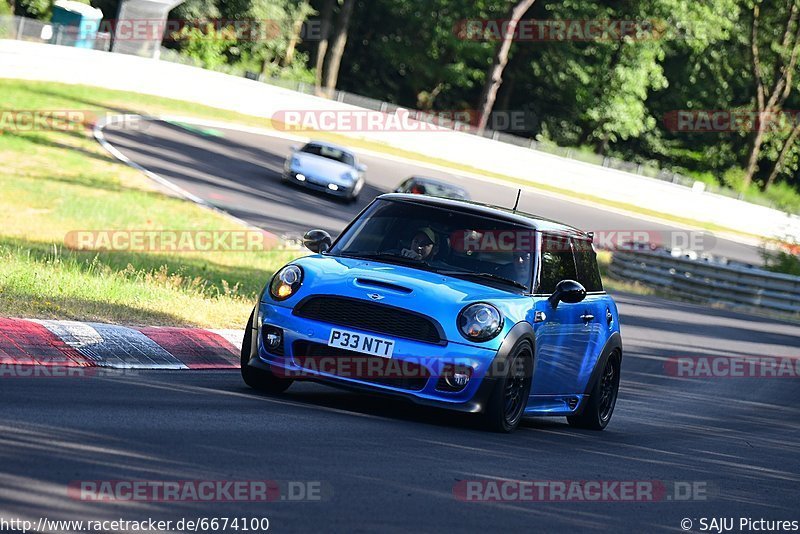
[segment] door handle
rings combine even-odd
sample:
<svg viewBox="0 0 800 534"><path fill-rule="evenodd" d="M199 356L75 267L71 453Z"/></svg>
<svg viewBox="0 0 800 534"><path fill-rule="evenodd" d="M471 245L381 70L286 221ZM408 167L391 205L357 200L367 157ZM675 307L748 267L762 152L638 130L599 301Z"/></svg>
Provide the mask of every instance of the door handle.
<svg viewBox="0 0 800 534"><path fill-rule="evenodd" d="M590 314L587 313L587 314L582 315L581 318L585 323L587 323L593 320L594 320L594 315Z"/></svg>

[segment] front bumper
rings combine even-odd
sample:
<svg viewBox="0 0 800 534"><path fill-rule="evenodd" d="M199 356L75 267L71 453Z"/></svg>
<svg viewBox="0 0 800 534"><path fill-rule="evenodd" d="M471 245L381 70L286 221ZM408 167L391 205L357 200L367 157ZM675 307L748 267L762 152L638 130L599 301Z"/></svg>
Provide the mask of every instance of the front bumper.
<svg viewBox="0 0 800 534"><path fill-rule="evenodd" d="M436 406L466 412L480 412L495 383L495 378L487 374L498 351L454 342L435 344L395 338L396 343L389 367L395 370L402 368L420 369L423 373L416 376L414 389L409 389L404 383L399 386L376 382L374 375L354 366L310 366L303 349L311 345L326 348L331 329L337 326L293 315L292 309L268 303L261 303L260 308L263 324L258 324L258 354L249 361L251 366L270 369L273 373L296 379L318 381L347 388L403 397L420 404ZM471 369L471 379L461 391L449 391L440 389L442 372L448 365L467 366ZM270 352L265 348L261 332L264 325L279 328L283 331L282 350ZM381 337L392 337L347 327L343 327L348 330Z"/></svg>
<svg viewBox="0 0 800 534"><path fill-rule="evenodd" d="M288 182L294 185L321 192L334 196L344 198L351 197L358 186L358 181L349 186L340 186L337 184L338 190L333 190L328 186L334 182L319 177L304 175L305 179L301 181L297 179L298 172L294 171L284 171L284 179Z"/></svg>

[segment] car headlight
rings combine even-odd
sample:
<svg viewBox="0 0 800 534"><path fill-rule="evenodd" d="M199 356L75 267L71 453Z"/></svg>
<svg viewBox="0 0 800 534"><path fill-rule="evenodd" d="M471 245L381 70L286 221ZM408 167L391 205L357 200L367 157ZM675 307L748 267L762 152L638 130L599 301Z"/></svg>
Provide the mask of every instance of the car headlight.
<svg viewBox="0 0 800 534"><path fill-rule="evenodd" d="M274 300L281 301L287 299L297 292L302 283L303 277L303 271L298 265L288 265L276 273L271 282L269 290L271 296Z"/></svg>
<svg viewBox="0 0 800 534"><path fill-rule="evenodd" d="M463 336L469 340L480 342L487 341L495 337L500 333L503 323L503 317L499 311L492 305L484 303L476 303L465 307L460 313L458 317L458 327Z"/></svg>

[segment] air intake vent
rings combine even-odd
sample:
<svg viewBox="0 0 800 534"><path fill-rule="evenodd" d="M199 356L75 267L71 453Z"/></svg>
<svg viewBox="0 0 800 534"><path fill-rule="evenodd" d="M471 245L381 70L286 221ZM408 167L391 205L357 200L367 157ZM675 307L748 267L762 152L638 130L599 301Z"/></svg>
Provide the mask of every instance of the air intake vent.
<svg viewBox="0 0 800 534"><path fill-rule="evenodd" d="M303 340L297 340L292 345L294 362L304 368L333 375L413 391L420 391L425 387L430 377L430 371L424 366L411 361L403 361L395 366L399 362L378 357L350 351ZM341 365L331 365L331 362L345 362Z"/></svg>
<svg viewBox="0 0 800 534"><path fill-rule="evenodd" d="M364 286L377 287L403 293L408 294L413 291L409 288L386 282L378 280L363 278L357 278L356 283Z"/></svg>

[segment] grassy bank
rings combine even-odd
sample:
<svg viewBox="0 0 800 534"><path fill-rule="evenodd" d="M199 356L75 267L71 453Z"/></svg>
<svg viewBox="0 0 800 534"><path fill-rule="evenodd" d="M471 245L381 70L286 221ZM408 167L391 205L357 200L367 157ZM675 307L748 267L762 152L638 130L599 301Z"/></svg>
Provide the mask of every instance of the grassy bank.
<svg viewBox="0 0 800 534"><path fill-rule="evenodd" d="M0 315L13 316L107 321L131 324L242 327L264 282L280 266L297 254L285 251L235 252L112 252L72 250L65 245L65 237L72 231L125 230L179 231L240 230L244 228L220 214L163 194L142 174L111 158L94 140L84 126L75 123L65 131L15 131L6 127L0 131ZM157 112L186 113L199 107L132 94L110 94L87 88L0 81L1 107L7 110L54 110L71 109L103 111L123 108ZM216 118L229 118L210 110L201 110Z"/></svg>

